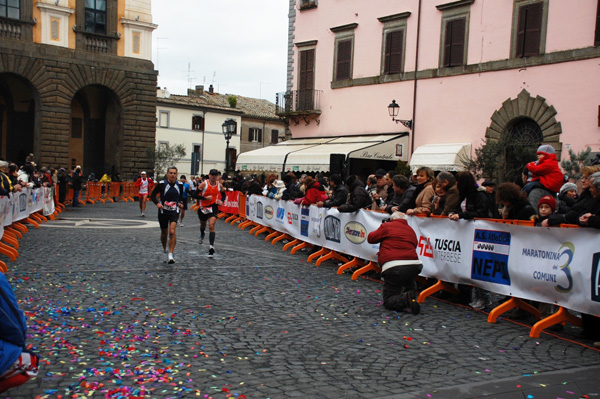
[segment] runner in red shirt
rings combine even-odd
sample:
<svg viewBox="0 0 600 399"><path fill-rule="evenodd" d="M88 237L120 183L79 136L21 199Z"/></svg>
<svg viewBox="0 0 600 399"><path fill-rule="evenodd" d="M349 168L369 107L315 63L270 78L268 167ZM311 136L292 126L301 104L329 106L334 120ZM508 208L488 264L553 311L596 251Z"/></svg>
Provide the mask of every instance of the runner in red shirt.
<svg viewBox="0 0 600 399"><path fill-rule="evenodd" d="M200 222L200 237L199 242L201 245L205 237L206 222L209 221L209 257L213 257L215 253L214 245L215 239L215 225L218 213L218 205L222 205L221 196L221 192L225 190L218 180L220 173L217 169L211 169L209 173L209 179L204 181L198 185L196 189L192 194L193 198L200 200L200 206L198 210L198 215Z"/></svg>

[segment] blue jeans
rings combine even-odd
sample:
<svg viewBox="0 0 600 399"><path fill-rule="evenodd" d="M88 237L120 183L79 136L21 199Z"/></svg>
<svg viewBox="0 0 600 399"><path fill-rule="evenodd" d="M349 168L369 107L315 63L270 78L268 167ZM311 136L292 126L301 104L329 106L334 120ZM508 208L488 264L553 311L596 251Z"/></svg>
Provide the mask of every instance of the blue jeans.
<svg viewBox="0 0 600 399"><path fill-rule="evenodd" d="M76 191L74 191L73 198L72 206L79 206L78 200L79 202L79 197L80 191L78 190Z"/></svg>

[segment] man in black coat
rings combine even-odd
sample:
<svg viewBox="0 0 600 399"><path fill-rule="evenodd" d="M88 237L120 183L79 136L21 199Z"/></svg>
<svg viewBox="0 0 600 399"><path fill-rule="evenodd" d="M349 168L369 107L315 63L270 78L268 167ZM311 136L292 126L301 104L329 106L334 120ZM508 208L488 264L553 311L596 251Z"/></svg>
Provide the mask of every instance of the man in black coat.
<svg viewBox="0 0 600 399"><path fill-rule="evenodd" d="M364 183L354 175L350 175L346 180L346 186L348 187L350 194L348 201L337 208L339 212L343 212L347 213L354 212L362 208L368 207L372 204L372 200L365 187Z"/></svg>
<svg viewBox="0 0 600 399"><path fill-rule="evenodd" d="M324 208L339 207L347 202L349 192L345 185L342 182L340 175L334 174L329 177L329 184L333 191L331 198L325 201L320 201L315 204L319 207L326 207Z"/></svg>
<svg viewBox="0 0 600 399"><path fill-rule="evenodd" d="M387 213L391 214L397 211L405 213L410 207L411 203L416 187L411 185L410 182L406 176L397 174L393 177L394 197L390 202L388 199L388 204L385 209Z"/></svg>

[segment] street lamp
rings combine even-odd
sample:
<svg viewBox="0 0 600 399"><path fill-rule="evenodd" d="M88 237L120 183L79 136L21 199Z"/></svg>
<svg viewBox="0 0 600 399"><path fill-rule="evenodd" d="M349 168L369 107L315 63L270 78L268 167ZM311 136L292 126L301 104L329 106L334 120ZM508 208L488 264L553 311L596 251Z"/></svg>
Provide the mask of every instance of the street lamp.
<svg viewBox="0 0 600 399"><path fill-rule="evenodd" d="M389 114L396 123L400 123L402 124L409 129L412 129L412 120L405 120L395 119L399 112L400 107L394 99L391 104L388 105L388 108Z"/></svg>
<svg viewBox="0 0 600 399"><path fill-rule="evenodd" d="M237 126L237 122L233 119L226 119L222 125L222 129L226 142L226 155L225 160L226 158L225 174L228 175L229 169L229 143L232 136L236 132Z"/></svg>

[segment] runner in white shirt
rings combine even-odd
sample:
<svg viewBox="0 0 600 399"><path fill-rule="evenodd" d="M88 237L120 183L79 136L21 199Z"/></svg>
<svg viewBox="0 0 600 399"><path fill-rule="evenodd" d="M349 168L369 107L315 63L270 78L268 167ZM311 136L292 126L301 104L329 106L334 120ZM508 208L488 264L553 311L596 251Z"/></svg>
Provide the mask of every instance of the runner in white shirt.
<svg viewBox="0 0 600 399"><path fill-rule="evenodd" d="M140 217L145 217L145 212L147 199L150 191L154 183L154 182L151 178L147 178L147 175L145 171L141 171L140 178L135 182L135 186L139 188L138 198L140 209Z"/></svg>

